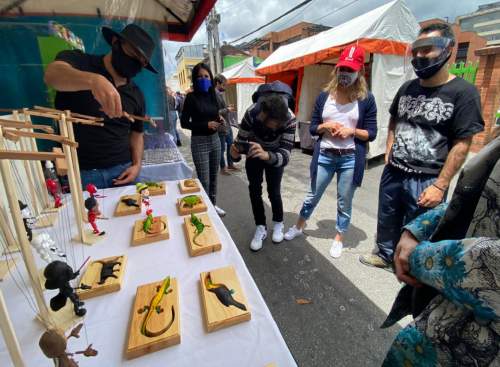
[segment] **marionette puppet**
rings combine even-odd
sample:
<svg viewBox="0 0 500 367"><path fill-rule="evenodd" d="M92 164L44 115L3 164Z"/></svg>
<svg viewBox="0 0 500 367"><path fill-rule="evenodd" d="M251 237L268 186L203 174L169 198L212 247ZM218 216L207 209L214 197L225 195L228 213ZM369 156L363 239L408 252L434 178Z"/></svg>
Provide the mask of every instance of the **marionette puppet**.
<svg viewBox="0 0 500 367"><path fill-rule="evenodd" d="M93 348L91 343L85 350L72 353L67 352L67 342L71 337L80 338L79 333L84 324L79 324L71 331L68 337L66 337L63 331L59 329L49 329L43 333L39 341L40 348L46 357L53 359L54 365L57 367L78 367L78 363L72 358L75 354L81 354L87 357L97 356L98 352Z"/></svg>
<svg viewBox="0 0 500 367"><path fill-rule="evenodd" d="M86 309L82 307L85 302L81 302L76 292L77 288L73 288L69 282L79 276L81 268L75 272L73 270L67 263L57 260L47 264L44 270L45 284L45 289L52 290L58 289L59 293L50 300L50 308L54 311L58 311L64 307L68 299L73 303L75 315L82 317L86 314Z"/></svg>
<svg viewBox="0 0 500 367"><path fill-rule="evenodd" d="M89 223L92 227L93 229L93 233L96 235L101 236L106 235L104 231L101 232L98 228L96 222L97 219L106 219L102 217L101 218L101 213L99 209L99 205L95 197L91 196L85 200L84 205L88 212L87 213L87 218Z"/></svg>

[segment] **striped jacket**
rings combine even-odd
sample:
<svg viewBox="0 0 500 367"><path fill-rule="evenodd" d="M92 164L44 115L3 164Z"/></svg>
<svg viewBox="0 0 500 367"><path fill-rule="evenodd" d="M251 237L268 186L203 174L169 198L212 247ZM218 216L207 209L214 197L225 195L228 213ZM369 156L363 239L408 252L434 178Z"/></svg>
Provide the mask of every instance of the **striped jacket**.
<svg viewBox="0 0 500 367"><path fill-rule="evenodd" d="M289 163L292 150L294 143L296 124L296 117L289 108L288 115L288 119L283 128L273 131L264 127L261 121L257 120L257 116L260 111L258 102L248 108L241 122L236 140L255 142L261 145L263 149L269 153L270 159L265 162L274 167L284 167Z"/></svg>

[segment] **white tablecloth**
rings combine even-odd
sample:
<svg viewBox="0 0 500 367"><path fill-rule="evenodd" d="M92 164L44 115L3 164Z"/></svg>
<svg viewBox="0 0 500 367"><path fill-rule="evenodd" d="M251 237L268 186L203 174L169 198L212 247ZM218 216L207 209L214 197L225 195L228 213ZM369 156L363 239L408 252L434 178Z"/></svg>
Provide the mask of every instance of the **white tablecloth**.
<svg viewBox="0 0 500 367"><path fill-rule="evenodd" d="M85 349L89 341L99 352L98 356L89 358L78 355L77 359L82 367L87 366L111 367L116 366L133 366L152 367L159 366L194 367L205 366L210 367L237 366L262 367L272 362L281 367L296 365L254 281L228 232L210 204L208 213L223 243L221 251L193 258L189 256L182 227L182 218L177 214L175 203L180 194L176 182L168 182L167 195L151 197L155 215L167 214L170 233L170 240L134 247L130 246L133 222L143 216L137 215L121 217L112 217L119 196L135 192L132 186L104 190L105 198L99 200L103 214L111 219L98 222L99 228L106 231L106 236L102 241L90 247L78 244L68 251L68 256L79 265L88 255L95 259L124 254L128 256L122 291L86 300L87 315L80 339L70 338L67 349L72 352ZM161 280L168 275L178 278L180 292L181 344L130 361L124 360L124 350L127 342L129 322L137 286ZM204 328L199 291L199 273L228 265L235 267L248 301L252 317L250 321L208 334ZM34 314L14 282L11 275L1 285L27 366L53 366L52 362L44 357L38 346L38 341L44 329L33 319ZM0 343L0 366L10 366L11 362L2 337ZM19 269L26 275L24 265L20 263ZM55 294L46 292L47 300ZM35 253L39 266L43 264ZM66 222L60 218L58 226ZM205 201L209 203L207 196L203 193Z"/></svg>

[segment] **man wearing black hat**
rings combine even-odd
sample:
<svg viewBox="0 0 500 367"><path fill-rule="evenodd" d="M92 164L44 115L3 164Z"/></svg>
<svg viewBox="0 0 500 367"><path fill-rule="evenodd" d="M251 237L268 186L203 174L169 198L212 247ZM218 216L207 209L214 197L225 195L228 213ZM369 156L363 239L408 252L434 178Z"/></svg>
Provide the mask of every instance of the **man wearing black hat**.
<svg viewBox="0 0 500 367"><path fill-rule="evenodd" d="M139 26L130 23L119 34L106 26L102 28L103 37L112 48L107 55L90 55L77 50L66 50L59 53L55 61L48 65L45 74L45 82L56 90L55 108L104 118L104 127L98 127L74 124L75 137L79 144L78 155L83 187L90 183L102 188L132 183L140 173L143 150L143 123L136 121L132 123L123 116L124 112L141 116L145 115L145 101L142 92L132 80L144 67L155 74L157 71L149 64L154 48L154 43L150 36Z"/></svg>

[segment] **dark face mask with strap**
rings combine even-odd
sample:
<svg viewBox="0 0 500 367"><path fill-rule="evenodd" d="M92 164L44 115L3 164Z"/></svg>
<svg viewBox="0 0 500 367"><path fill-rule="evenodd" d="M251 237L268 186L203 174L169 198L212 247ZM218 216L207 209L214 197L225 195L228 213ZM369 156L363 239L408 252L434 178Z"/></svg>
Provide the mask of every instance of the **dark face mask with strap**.
<svg viewBox="0 0 500 367"><path fill-rule="evenodd" d="M111 64L118 74L125 78L129 79L135 76L141 71L143 67L140 61L128 55L124 52L122 47L121 42L118 41L113 43L112 49Z"/></svg>

